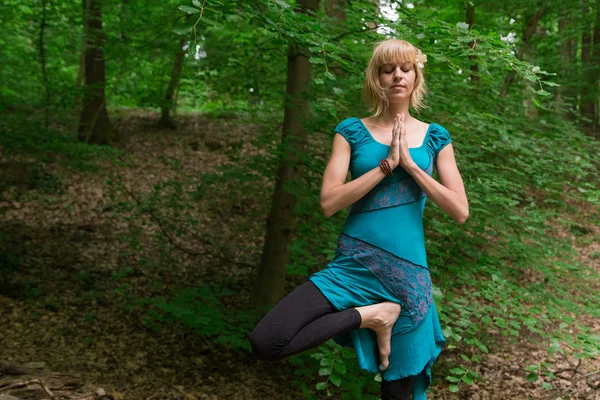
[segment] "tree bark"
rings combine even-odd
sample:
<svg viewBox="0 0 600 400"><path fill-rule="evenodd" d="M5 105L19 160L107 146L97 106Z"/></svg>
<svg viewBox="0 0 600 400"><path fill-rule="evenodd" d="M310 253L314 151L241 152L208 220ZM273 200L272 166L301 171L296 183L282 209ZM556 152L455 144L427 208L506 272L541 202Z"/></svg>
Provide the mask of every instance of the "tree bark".
<svg viewBox="0 0 600 400"><path fill-rule="evenodd" d="M325 6L326 13L328 17L337 19L341 21L346 21L345 7L346 9L346 0L327 0Z"/></svg>
<svg viewBox="0 0 600 400"><path fill-rule="evenodd" d="M45 90L44 112L45 116L45 126L48 127L49 121L49 110L48 108L50 104L50 90L48 77L47 73L46 62L45 43L44 42L46 22L47 0L42 0L42 17L40 23L39 47L40 55L40 60L42 71L42 76L44 84Z"/></svg>
<svg viewBox="0 0 600 400"><path fill-rule="evenodd" d="M290 41L288 50L286 103L284 113L282 140L283 149L280 157L274 193L272 200L271 209L267 221L267 231L252 302L257 307L267 307L275 304L285 295L286 273L286 264L288 260L288 245L291 243L296 225L295 208L297 201L295 195L286 189L299 180L300 176L299 154L304 154L308 138L308 133L304 126L305 120L309 112L309 102L308 97L310 89L312 67L309 61L309 50ZM317 11L318 0L299 0L300 12Z"/></svg>
<svg viewBox="0 0 600 400"><path fill-rule="evenodd" d="M175 57L175 61L172 72L171 77L163 102L161 109L161 117L158 123L160 125L172 129L177 129L171 115L171 110L174 108L175 104L174 98L175 90L179 84L184 60L185 53L182 49L187 38L182 36L179 41L177 51Z"/></svg>
<svg viewBox="0 0 600 400"><path fill-rule="evenodd" d="M86 40L85 38L87 30L87 14L86 10L89 9L89 0L82 0L83 11L83 21L84 33L82 36L79 67L78 75L76 79L75 90L75 102L73 116L73 126L72 130L74 138L78 136L79 128L81 121L81 115L83 103L82 94L83 93L82 84L85 74L85 56Z"/></svg>
<svg viewBox="0 0 600 400"><path fill-rule="evenodd" d="M79 140L89 143L100 144L108 144L121 138L118 131L113 128L107 113L105 102L105 68L103 46L101 0L88 0L87 5L84 9L85 74L83 106L80 123L78 128ZM84 0L84 7L87 2Z"/></svg>
<svg viewBox="0 0 600 400"><path fill-rule="evenodd" d="M592 36L589 25L585 24L582 34L582 49L581 53L582 63L581 65L582 77L580 81L580 114L583 120L584 125L588 127L593 120L594 112L593 108L594 104L593 99L594 94L590 84L594 81L594 77L590 75L590 71L594 70L593 65L591 65L592 45Z"/></svg>
<svg viewBox="0 0 600 400"><path fill-rule="evenodd" d="M595 137L600 139L600 0L597 0L596 11L596 16L593 39L592 60L592 64L594 68L591 76L596 78L592 80L592 89L595 93L594 98L594 113L592 129L595 131Z"/></svg>
<svg viewBox="0 0 600 400"><path fill-rule="evenodd" d="M480 78L479 74L479 70L477 61L477 57L474 55L469 55L469 59L471 62L470 69L471 85L478 86ZM466 1L466 18L469 30L471 30L474 23L475 13L474 4L470 1ZM469 42L469 46L475 50L477 45L474 41Z"/></svg>
<svg viewBox="0 0 600 400"><path fill-rule="evenodd" d="M596 19L592 21L591 26L585 26L582 35L582 77L581 81L582 85L580 99L581 103L580 108L580 113L587 131L598 137L598 107L599 83L600 75L599 71L600 53L600 0L598 0L598 8L596 12Z"/></svg>
<svg viewBox="0 0 600 400"><path fill-rule="evenodd" d="M545 4L544 3L533 17L529 18L523 33L523 38L520 47L516 56L517 59L521 60L523 59L523 55L527 47L532 36L536 29L538 23L544 14L546 10ZM501 93L502 98L506 97L510 85L514 79L516 73L512 69L507 75L505 79L503 87Z"/></svg>
<svg viewBox="0 0 600 400"><path fill-rule="evenodd" d="M576 71L575 54L575 41L571 34L572 18L572 12L570 8L566 8L561 11L561 15L558 22L558 55L557 59L561 64L565 66L564 71ZM556 79L561 86L556 87L555 106L556 111L562 114L565 119L574 119L575 114L571 111L576 109L576 103L577 91L573 81L575 80L572 74L560 74Z"/></svg>
<svg viewBox="0 0 600 400"><path fill-rule="evenodd" d="M326 0L325 9L327 16L336 20L338 25L342 26L346 21L346 10L347 0ZM329 64L329 68L333 75L339 78L345 78L346 74L343 68L338 61L334 60Z"/></svg>

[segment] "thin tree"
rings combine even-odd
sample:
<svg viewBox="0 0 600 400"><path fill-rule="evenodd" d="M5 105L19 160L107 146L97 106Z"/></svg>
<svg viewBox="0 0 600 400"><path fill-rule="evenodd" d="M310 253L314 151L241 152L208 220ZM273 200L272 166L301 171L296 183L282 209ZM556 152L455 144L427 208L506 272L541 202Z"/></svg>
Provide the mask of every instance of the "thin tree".
<svg viewBox="0 0 600 400"><path fill-rule="evenodd" d="M600 11L597 9L595 18L589 24L585 23L582 33L582 84L580 113L587 130L597 136L600 132L594 132L598 127L598 88L600 73L599 74L600 50ZM587 1L582 4L587 7Z"/></svg>
<svg viewBox="0 0 600 400"><path fill-rule="evenodd" d="M308 133L303 124L309 111L309 104L308 95L310 87L312 69L309 59L310 50L290 40L288 45L287 84L282 137L282 152L276 177L276 182L270 211L267 221L267 231L252 301L254 305L259 307L272 306L284 296L286 279L286 265L288 258L288 246L292 240L296 225L295 207L297 202L295 195L286 189L291 183L296 182L300 178L299 155L304 153L308 139ZM299 0L299 11L310 15L309 11L316 12L318 5L318 0Z"/></svg>
<svg viewBox="0 0 600 400"><path fill-rule="evenodd" d="M175 56L175 60L169 84L162 103L161 112L161 117L158 123L158 125L170 128L175 130L176 126L172 118L171 111L175 105L175 97L174 99L175 90L179 84L182 71L185 53L183 49L186 39L185 37L181 37L179 41Z"/></svg>
<svg viewBox="0 0 600 400"><path fill-rule="evenodd" d="M525 51L529 43L532 36L536 29L538 24L542 17L545 13L547 9L545 3L537 10L536 14L526 19L526 24L524 28L522 41L517 53L516 56L517 59L522 60ZM507 95L510 85L514 79L516 73L512 69L507 75L504 82L503 87L501 91L501 97L505 97Z"/></svg>
<svg viewBox="0 0 600 400"><path fill-rule="evenodd" d="M81 141L98 144L107 144L120 139L119 132L112 126L106 109L105 98L105 68L103 44L101 0L83 0L84 21L85 78L83 104L78 132L78 136Z"/></svg>
<svg viewBox="0 0 600 400"><path fill-rule="evenodd" d="M560 65L564 66L563 70L568 71L576 71L576 45L573 33L573 25L572 10L568 8L560 10L560 15L558 23L558 39L557 48L558 52L557 57L560 61ZM574 79L572 74L559 74L556 79L560 85L556 89L556 94L554 103L556 111L563 114L563 118L570 119L574 119L575 114L570 111L576 109L576 88L573 83Z"/></svg>
<svg viewBox="0 0 600 400"><path fill-rule="evenodd" d="M477 62L477 57L474 55L469 55L469 60L471 61L470 70L470 77L472 85L477 86L480 80L478 63ZM475 5L469 0L466 4L466 20L468 25L468 29L471 30L475 22ZM469 47L475 50L477 44L474 40L469 43Z"/></svg>
<svg viewBox="0 0 600 400"><path fill-rule="evenodd" d="M40 22L39 43L40 60L42 72L42 77L44 82L45 92L45 125L47 128L49 121L49 112L48 108L50 104L50 93L49 82L46 65L47 64L44 39L45 37L45 28L47 24L46 22L47 4L47 0L42 0L42 17Z"/></svg>

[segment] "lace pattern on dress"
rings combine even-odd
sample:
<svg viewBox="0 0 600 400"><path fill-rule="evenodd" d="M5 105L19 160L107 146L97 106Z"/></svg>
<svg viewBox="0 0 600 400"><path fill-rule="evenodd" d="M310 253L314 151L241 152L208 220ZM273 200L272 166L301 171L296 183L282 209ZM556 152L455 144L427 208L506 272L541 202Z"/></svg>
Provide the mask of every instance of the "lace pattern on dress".
<svg viewBox="0 0 600 400"><path fill-rule="evenodd" d="M351 205L349 213L351 214L379 209L410 203L420 200L426 195L412 177L408 175L405 179L385 185L376 186L372 189L360 199ZM433 157L429 156L429 166L424 170L431 176L433 169Z"/></svg>
<svg viewBox="0 0 600 400"><path fill-rule="evenodd" d="M432 285L429 269L401 258L383 249L345 234L341 233L338 240L338 250L346 256L350 256L370 270L377 278L381 280L388 289L404 302L414 324L419 324L424 318L433 302Z"/></svg>

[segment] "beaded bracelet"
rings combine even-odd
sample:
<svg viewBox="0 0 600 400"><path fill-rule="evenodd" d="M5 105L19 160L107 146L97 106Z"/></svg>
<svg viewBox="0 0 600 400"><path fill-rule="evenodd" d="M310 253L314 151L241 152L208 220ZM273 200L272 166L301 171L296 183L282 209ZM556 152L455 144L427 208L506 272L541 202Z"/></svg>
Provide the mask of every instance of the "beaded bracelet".
<svg viewBox="0 0 600 400"><path fill-rule="evenodd" d="M380 162L380 167L386 176L393 176L393 172L387 160L388 159L382 159Z"/></svg>

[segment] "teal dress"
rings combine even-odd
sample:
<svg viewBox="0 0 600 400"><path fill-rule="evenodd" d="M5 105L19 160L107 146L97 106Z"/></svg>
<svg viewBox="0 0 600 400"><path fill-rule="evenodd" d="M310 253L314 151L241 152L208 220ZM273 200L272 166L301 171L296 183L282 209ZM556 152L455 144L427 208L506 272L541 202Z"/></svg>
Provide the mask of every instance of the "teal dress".
<svg viewBox="0 0 600 400"><path fill-rule="evenodd" d="M432 294L432 285L426 258L423 223L423 212L427 196L403 167L397 167L392 177L386 177L364 196L350 206L350 210L340 233L334 258L325 268L309 277L336 309L340 310L387 301L399 303L403 309L392 330L390 364L381 374L383 380L389 381L414 376L413 400L424 400L431 381L430 369L441 352L445 342ZM375 140L359 118L353 117L341 122L335 130L347 140L351 148L350 172L353 180L379 166L380 159L388 157L390 147ZM369 329L361 328L333 338L338 344L355 349L360 367L374 373L379 372L379 354L375 332ZM439 124L431 123L421 146L409 149L413 161L431 176L437 155L451 140L449 132Z"/></svg>

